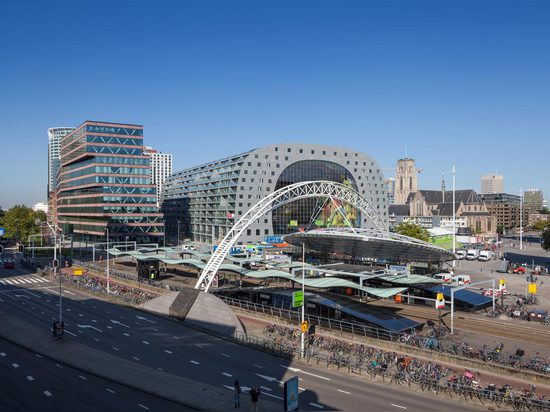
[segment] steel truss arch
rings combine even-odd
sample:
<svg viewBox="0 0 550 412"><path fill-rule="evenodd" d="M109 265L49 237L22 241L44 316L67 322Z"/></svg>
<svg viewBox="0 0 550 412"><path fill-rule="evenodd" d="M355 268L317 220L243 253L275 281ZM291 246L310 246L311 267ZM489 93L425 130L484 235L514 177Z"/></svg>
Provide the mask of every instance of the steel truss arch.
<svg viewBox="0 0 550 412"><path fill-rule="evenodd" d="M210 258L202 272L196 284L194 289L202 289L207 292L218 270L229 251L241 234L258 219L268 212L291 202L305 198L326 197L339 200L352 205L364 213L378 231L387 231L387 227L376 210L366 198L350 187L331 181L305 181L286 186L261 199L240 218L224 237Z"/></svg>

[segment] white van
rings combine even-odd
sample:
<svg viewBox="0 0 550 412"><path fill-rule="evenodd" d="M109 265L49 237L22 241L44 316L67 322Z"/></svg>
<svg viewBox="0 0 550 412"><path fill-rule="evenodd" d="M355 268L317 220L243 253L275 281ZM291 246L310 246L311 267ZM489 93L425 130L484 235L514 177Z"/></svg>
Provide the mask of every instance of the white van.
<svg viewBox="0 0 550 412"><path fill-rule="evenodd" d="M453 276L451 281L453 285L460 286L468 285L471 283L471 279L469 275L456 275L454 276Z"/></svg>
<svg viewBox="0 0 550 412"><path fill-rule="evenodd" d="M478 258L479 261L481 261L485 262L491 260L493 255L491 251L480 251Z"/></svg>
<svg viewBox="0 0 550 412"><path fill-rule="evenodd" d="M469 249L466 254L466 259L469 260L475 260L477 259L479 255L479 251L475 249Z"/></svg>
<svg viewBox="0 0 550 412"><path fill-rule="evenodd" d="M438 273L433 276L434 279L441 280L446 283L448 283L450 284L452 280L452 275L449 273Z"/></svg>
<svg viewBox="0 0 550 412"><path fill-rule="evenodd" d="M462 259L466 258L466 251L464 250L457 250L455 254L458 260L462 260Z"/></svg>

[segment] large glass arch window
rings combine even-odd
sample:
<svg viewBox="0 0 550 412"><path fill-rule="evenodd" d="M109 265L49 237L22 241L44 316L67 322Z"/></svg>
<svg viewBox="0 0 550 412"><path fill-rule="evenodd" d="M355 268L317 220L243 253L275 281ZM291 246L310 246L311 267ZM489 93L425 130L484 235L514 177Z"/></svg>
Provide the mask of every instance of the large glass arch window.
<svg viewBox="0 0 550 412"><path fill-rule="evenodd" d="M332 201L325 198L311 198L297 200L275 209L272 213L273 232L276 236L318 228L333 227L349 227L347 220L356 227L360 226L360 214L353 206L336 200ZM344 184L357 191L357 185L351 173L343 166L334 162L319 160L306 160L293 163L282 172L275 186L275 190L296 183L306 181L326 180Z"/></svg>

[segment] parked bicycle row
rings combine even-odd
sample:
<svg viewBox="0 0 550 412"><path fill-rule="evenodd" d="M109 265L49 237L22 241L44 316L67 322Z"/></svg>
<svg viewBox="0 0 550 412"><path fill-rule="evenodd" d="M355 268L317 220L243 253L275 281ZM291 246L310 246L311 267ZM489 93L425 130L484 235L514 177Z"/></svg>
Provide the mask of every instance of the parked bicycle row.
<svg viewBox="0 0 550 412"><path fill-rule="evenodd" d="M409 388L413 385L425 391L463 397L467 400L477 400L483 404L491 404L511 410L550 410L550 400L536 394L536 385L515 391L507 384L500 386L489 383L485 386L481 384L481 374L467 369L461 373L436 363L428 361L422 361L416 358L365 345L346 342L339 339L316 335L308 336L305 356L309 362L315 361L319 364L333 365L339 368L347 368L351 372L369 375L373 378L378 377L385 381L389 379L390 383ZM263 340L265 350L281 353L297 354L299 350L299 335L293 330L284 326L270 324L263 330L267 337Z"/></svg>
<svg viewBox="0 0 550 412"><path fill-rule="evenodd" d="M480 348L475 348L465 341L457 342L445 342L436 335L440 331L434 328L430 330L427 336L416 333L404 333L397 339L397 343L420 348L458 356L462 358L475 359L490 363L508 366L518 369L530 370L544 374L550 374L550 358L542 356L538 351L531 356L527 356L524 350L517 347L513 353L505 353L504 344L497 342L493 345L484 345ZM360 364L362 357L370 355L374 348L362 344L352 343L329 337L318 335L310 336L306 334L309 347L316 348L341 356L353 355ZM264 333L273 339L280 338L286 341L299 339L300 334L298 330L285 326L273 324L268 324L264 329Z"/></svg>
<svg viewBox="0 0 550 412"><path fill-rule="evenodd" d="M59 271L56 276L61 276L63 283L84 291L114 297L127 303L133 305L139 305L154 298L158 297L158 295L142 289L137 288L133 288L110 281L109 286L109 293L107 293L107 280L103 278L90 275L77 276L67 275ZM47 272L52 273L51 269L46 269Z"/></svg>

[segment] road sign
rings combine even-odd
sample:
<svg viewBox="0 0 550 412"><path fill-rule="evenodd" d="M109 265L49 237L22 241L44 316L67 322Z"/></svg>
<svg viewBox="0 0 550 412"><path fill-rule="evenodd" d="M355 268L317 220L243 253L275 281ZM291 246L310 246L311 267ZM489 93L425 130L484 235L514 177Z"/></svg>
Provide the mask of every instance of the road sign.
<svg viewBox="0 0 550 412"><path fill-rule="evenodd" d="M59 266L59 260L57 259L53 259L52 262L52 267L54 268L58 268Z"/></svg>
<svg viewBox="0 0 550 412"><path fill-rule="evenodd" d="M443 293L437 293L435 305L436 310L437 309L441 309L445 307L445 302Z"/></svg>
<svg viewBox="0 0 550 412"><path fill-rule="evenodd" d="M536 294L537 292L537 287L536 283L529 283L528 288L528 293L531 294Z"/></svg>
<svg viewBox="0 0 550 412"><path fill-rule="evenodd" d="M304 303L304 293L301 291L294 291L292 297L292 306L295 307L302 307Z"/></svg>
<svg viewBox="0 0 550 412"><path fill-rule="evenodd" d="M73 274L77 276L81 276L83 273L83 269L81 268L77 268L73 269Z"/></svg>
<svg viewBox="0 0 550 412"><path fill-rule="evenodd" d="M301 324L301 330L304 334L305 333L308 331L308 323L307 321L303 321Z"/></svg>

